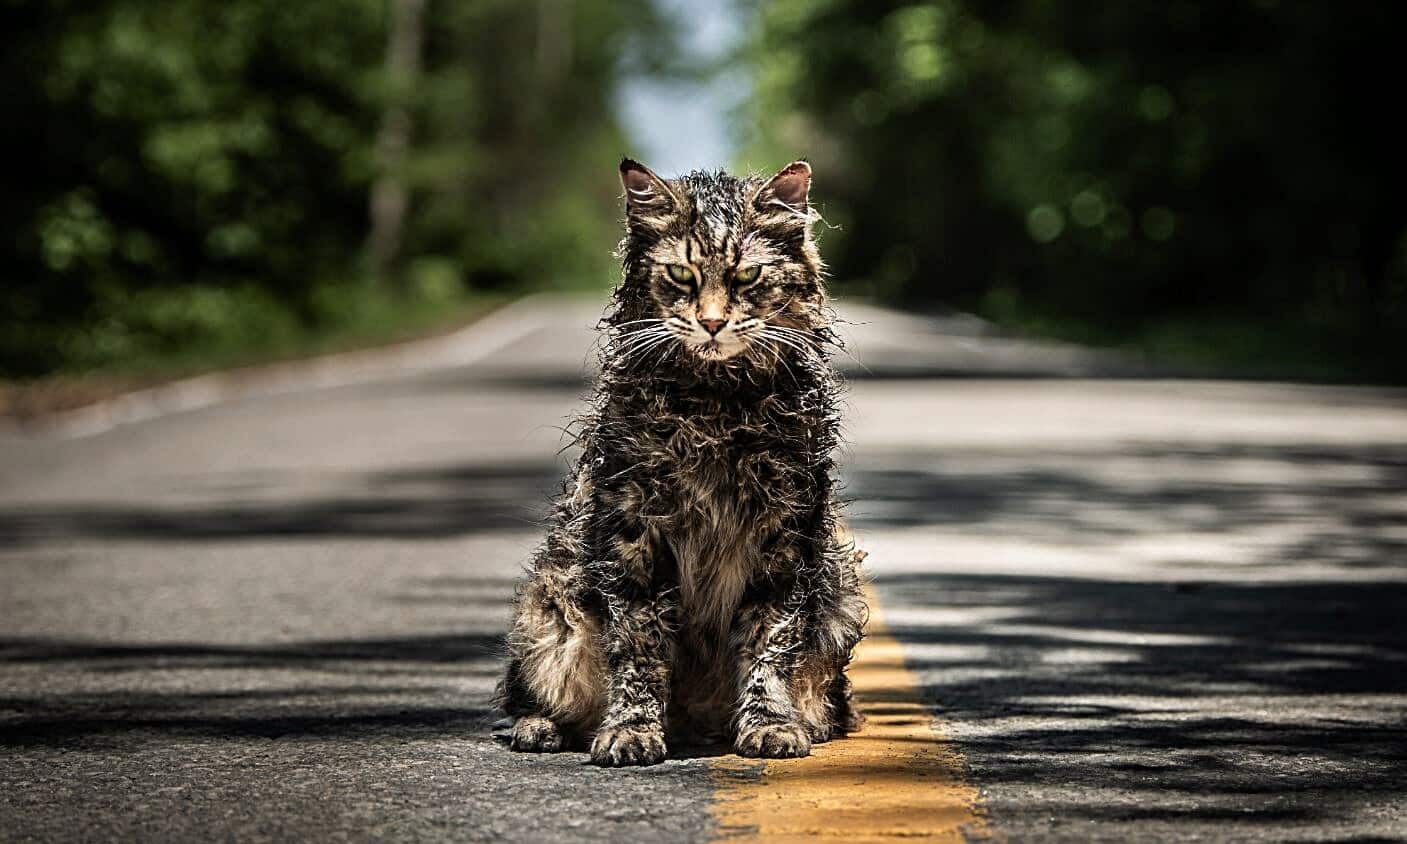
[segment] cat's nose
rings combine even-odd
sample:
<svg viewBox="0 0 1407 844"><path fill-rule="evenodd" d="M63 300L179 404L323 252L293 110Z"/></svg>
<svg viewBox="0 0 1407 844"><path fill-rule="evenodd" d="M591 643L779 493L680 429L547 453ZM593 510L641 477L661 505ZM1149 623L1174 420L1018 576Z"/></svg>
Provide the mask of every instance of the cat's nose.
<svg viewBox="0 0 1407 844"><path fill-rule="evenodd" d="M719 319L701 319L697 322L711 335L716 335L727 325L727 320Z"/></svg>

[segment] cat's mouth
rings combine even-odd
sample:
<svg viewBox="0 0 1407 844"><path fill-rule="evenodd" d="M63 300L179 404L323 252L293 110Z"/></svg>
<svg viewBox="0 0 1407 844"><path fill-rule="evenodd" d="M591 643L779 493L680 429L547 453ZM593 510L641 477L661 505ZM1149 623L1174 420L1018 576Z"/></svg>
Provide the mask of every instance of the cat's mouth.
<svg viewBox="0 0 1407 844"><path fill-rule="evenodd" d="M728 359L739 353L743 348L742 344L736 343L723 344L716 339L711 339L693 347L694 353L704 360L719 361Z"/></svg>

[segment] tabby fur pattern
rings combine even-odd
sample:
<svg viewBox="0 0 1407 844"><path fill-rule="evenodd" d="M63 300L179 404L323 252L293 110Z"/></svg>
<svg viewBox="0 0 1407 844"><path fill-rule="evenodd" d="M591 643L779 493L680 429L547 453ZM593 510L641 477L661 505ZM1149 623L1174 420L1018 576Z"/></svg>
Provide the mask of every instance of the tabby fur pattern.
<svg viewBox="0 0 1407 844"><path fill-rule="evenodd" d="M810 166L796 161L770 179L697 171L667 181L629 158L620 164L627 206L627 233L620 247L625 272L603 323L601 371L593 403L575 431L581 452L517 596L500 704L515 720L510 743L518 751L553 752L588 743L592 762L605 766L648 765L664 760L668 744L729 740L740 755L791 758L858 725L846 669L866 621L860 559L838 518L833 459L839 436L839 381L826 355L835 346L809 207Z"/></svg>

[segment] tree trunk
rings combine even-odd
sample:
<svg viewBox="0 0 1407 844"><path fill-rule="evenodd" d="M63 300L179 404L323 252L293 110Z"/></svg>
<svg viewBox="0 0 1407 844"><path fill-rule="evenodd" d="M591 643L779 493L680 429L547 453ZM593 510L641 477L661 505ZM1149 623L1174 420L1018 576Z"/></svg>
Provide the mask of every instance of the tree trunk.
<svg viewBox="0 0 1407 844"><path fill-rule="evenodd" d="M370 226L367 249L372 271L378 279L384 279L392 272L401 244L409 197L403 171L410 145L413 127L410 105L412 91L420 73L424 26L425 0L390 0L390 12L385 68L388 96L374 150L377 175L371 189L369 206Z"/></svg>

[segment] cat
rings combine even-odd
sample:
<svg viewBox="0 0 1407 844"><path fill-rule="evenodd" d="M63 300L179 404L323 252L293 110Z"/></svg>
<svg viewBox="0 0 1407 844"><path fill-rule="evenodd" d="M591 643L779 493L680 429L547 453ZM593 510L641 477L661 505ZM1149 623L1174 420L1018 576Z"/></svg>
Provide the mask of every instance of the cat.
<svg viewBox="0 0 1407 844"><path fill-rule="evenodd" d="M627 204L622 278L601 326L605 334L594 401L578 428L581 452L518 594L498 702L514 721L509 746L524 752L554 752L589 743L591 761L602 766L651 765L665 760L668 743L730 737L736 753L749 757L795 757L859 724L846 669L866 621L861 559L839 522L833 459L839 436L839 380L825 353L839 342L833 333L809 201L811 167L798 160L767 179L698 170L669 181L627 158L619 166Z"/></svg>

